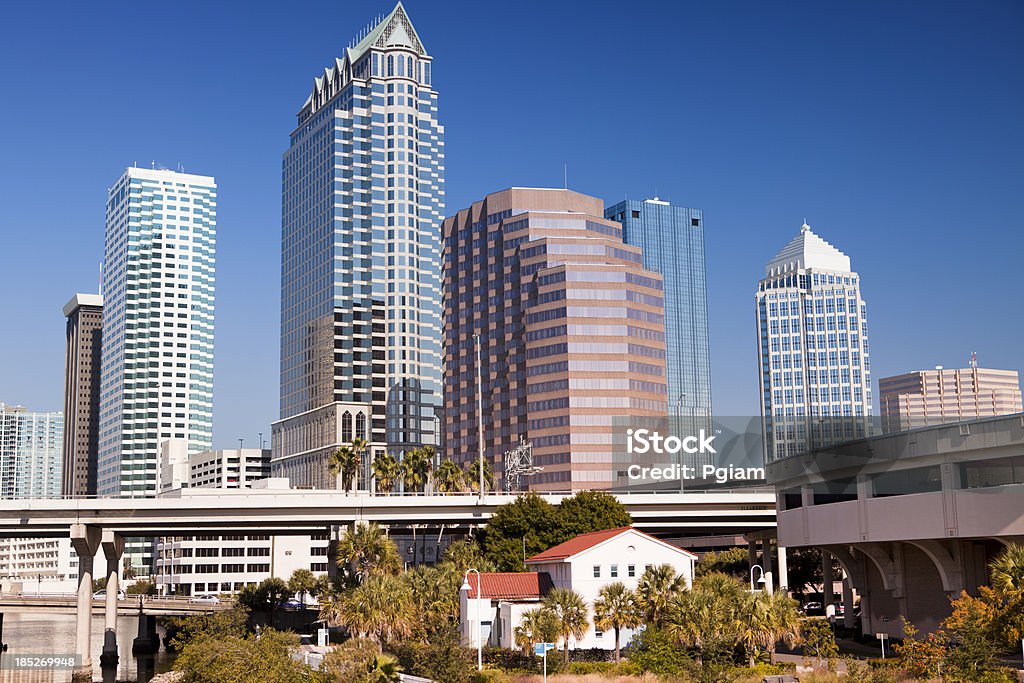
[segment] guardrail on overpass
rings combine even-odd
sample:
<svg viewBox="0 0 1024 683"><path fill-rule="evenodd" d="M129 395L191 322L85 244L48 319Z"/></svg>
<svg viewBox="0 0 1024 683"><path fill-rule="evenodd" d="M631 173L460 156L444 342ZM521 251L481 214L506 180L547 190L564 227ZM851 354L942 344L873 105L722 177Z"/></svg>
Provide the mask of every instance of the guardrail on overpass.
<svg viewBox="0 0 1024 683"><path fill-rule="evenodd" d="M485 524L498 507L513 501L519 494L393 495L349 494L334 490L268 489L194 489L152 498L75 498L19 499L0 501L0 537L66 537L72 524L87 524L125 536L170 536L191 533L236 533L248 530L274 534L320 534L329 526L374 521L391 526L436 525L472 527ZM684 536L689 528L715 534L775 527L775 495L772 491L747 489L748 490L614 493L631 514L638 529ZM548 501L558 503L570 493L545 494Z"/></svg>

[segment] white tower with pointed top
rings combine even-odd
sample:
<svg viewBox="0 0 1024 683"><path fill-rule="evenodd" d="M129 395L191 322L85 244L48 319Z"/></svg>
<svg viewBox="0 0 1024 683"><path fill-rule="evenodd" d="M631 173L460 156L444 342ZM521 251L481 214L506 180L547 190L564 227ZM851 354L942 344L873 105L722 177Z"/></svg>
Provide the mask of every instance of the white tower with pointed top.
<svg viewBox="0 0 1024 683"><path fill-rule="evenodd" d="M773 460L826 444L862 437L868 432L872 406L866 305L861 295L860 278L853 270L848 256L813 232L805 221L798 234L766 265L766 276L760 281L756 297L761 409L766 460Z"/></svg>
<svg viewBox="0 0 1024 683"><path fill-rule="evenodd" d="M308 98L300 110L283 160L281 298L280 419L272 428L273 472L303 486L333 487L325 459L340 446L361 438L370 442L355 486L366 487L372 459L387 450L399 454L424 445L437 446L441 389L441 324L440 243L444 203L443 127L438 123L438 95L432 86L432 60L400 2L316 78Z"/></svg>

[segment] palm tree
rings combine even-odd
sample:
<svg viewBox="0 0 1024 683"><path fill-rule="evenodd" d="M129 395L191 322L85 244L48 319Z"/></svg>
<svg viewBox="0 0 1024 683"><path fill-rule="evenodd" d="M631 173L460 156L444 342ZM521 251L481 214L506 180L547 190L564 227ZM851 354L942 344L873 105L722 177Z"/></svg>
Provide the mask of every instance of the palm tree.
<svg viewBox="0 0 1024 683"><path fill-rule="evenodd" d="M361 584L371 575L396 574L401 570L402 566L399 554L394 542L387 536L377 523L358 524L341 538L338 544L338 564L343 567L347 567L352 576Z"/></svg>
<svg viewBox="0 0 1024 683"><path fill-rule="evenodd" d="M322 603L320 615L322 619L345 626L353 636L369 638L381 643L409 636L412 632L412 601L409 586L399 575L372 575L348 593Z"/></svg>
<svg viewBox="0 0 1024 683"><path fill-rule="evenodd" d="M388 654L380 653L375 656L368 674L368 683L396 683L401 680L399 675L402 670L397 658Z"/></svg>
<svg viewBox="0 0 1024 683"><path fill-rule="evenodd" d="M717 580L706 582L701 579L694 584L692 590L678 592L670 600L665 613L665 627L669 634L684 645L696 649L696 664L701 667L706 654L722 653L731 650L736 641L738 627L736 606L742 598L742 590L730 594Z"/></svg>
<svg viewBox="0 0 1024 683"><path fill-rule="evenodd" d="M464 480L471 491L479 493L480 463L479 457L466 463L464 467L463 474ZM484 482L485 489L494 490L494 475L492 463L489 459L483 458Z"/></svg>
<svg viewBox="0 0 1024 683"><path fill-rule="evenodd" d="M432 466L432 456L433 450L428 447L421 447L405 452L401 461L400 475L407 491L423 491L429 478Z"/></svg>
<svg viewBox="0 0 1024 683"><path fill-rule="evenodd" d="M1011 544L994 560L990 563L991 581L993 587L1001 593L1011 596L1024 593L1024 544Z"/></svg>
<svg viewBox="0 0 1024 683"><path fill-rule="evenodd" d="M748 663L752 668L755 664L757 650L762 649L774 652L776 643L781 639L785 639L788 643L794 643L799 637L800 620L801 616L796 602L781 592L772 594L762 592L758 593L744 593L738 610L739 624L738 640L746 649L748 656Z"/></svg>
<svg viewBox="0 0 1024 683"><path fill-rule="evenodd" d="M382 492L390 494L392 491L400 473L400 466L398 461L392 453L385 452L374 458L372 465L373 471L376 482L377 489Z"/></svg>
<svg viewBox="0 0 1024 683"><path fill-rule="evenodd" d="M597 599L594 604L594 625L602 630L613 629L615 636L615 661L620 662L620 629L625 628L633 628L641 624L640 615L635 594L631 591L621 582L614 582L601 588Z"/></svg>
<svg viewBox="0 0 1024 683"><path fill-rule="evenodd" d="M365 438L357 437L351 441L349 446L355 455L356 464L356 468L354 472L354 487L358 488L359 477L364 454L368 451L369 443Z"/></svg>
<svg viewBox="0 0 1024 683"><path fill-rule="evenodd" d="M295 569L288 581L288 588L292 593L300 595L300 603L304 607L307 594L312 593L316 585L316 577L310 570L302 568Z"/></svg>
<svg viewBox="0 0 1024 683"><path fill-rule="evenodd" d="M669 564L648 567L639 579L636 590L637 602L641 612L644 623L656 626L661 626L666 618L669 604L675 596L686 590L686 581L684 576L676 574L675 569Z"/></svg>
<svg viewBox="0 0 1024 683"><path fill-rule="evenodd" d="M440 492L447 493L460 492L464 490L464 482L463 473L455 463L449 459L445 459L438 466L434 473L433 479L435 489Z"/></svg>
<svg viewBox="0 0 1024 683"><path fill-rule="evenodd" d="M559 624L553 612L542 607L538 607L522 612L520 626L516 627L514 631L515 646L523 648L524 654L531 654L535 645L539 643L555 642L559 636Z"/></svg>
<svg viewBox="0 0 1024 683"><path fill-rule="evenodd" d="M570 589L554 588L543 601L543 608L551 613L558 625L558 633L564 644L563 659L566 666L568 665L570 637L582 638L589 626L587 605L579 594Z"/></svg>
<svg viewBox="0 0 1024 683"><path fill-rule="evenodd" d="M340 476L342 488L346 493L351 490L353 481L357 473L360 462L360 456L351 446L343 445L336 450L330 457L328 463L328 468L332 475L336 476Z"/></svg>

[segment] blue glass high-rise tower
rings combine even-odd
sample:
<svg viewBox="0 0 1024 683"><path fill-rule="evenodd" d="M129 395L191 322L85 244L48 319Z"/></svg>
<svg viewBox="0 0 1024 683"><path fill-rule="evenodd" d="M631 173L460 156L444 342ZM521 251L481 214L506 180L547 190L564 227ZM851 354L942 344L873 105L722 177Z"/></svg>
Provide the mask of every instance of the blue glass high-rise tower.
<svg viewBox="0 0 1024 683"><path fill-rule="evenodd" d="M683 418L709 418L712 410L711 377L709 351L703 220L702 210L682 207L655 198L644 200L626 200L606 208L605 217L622 223L624 243L642 248L644 267L662 274L664 286L666 350L669 408L670 413ZM707 420L698 420L699 425Z"/></svg>
<svg viewBox="0 0 1024 683"><path fill-rule="evenodd" d="M435 416L441 393L440 231L444 202L443 128L437 121L438 101L432 86L431 60L400 2L388 15L367 29L315 80L311 94L298 113L298 123L283 159L280 420L273 425L273 468L276 475L289 476L295 485L334 486L327 472L326 457L340 445L364 437L370 444L357 485L366 486L371 459L386 449L397 454L418 446L437 444Z"/></svg>

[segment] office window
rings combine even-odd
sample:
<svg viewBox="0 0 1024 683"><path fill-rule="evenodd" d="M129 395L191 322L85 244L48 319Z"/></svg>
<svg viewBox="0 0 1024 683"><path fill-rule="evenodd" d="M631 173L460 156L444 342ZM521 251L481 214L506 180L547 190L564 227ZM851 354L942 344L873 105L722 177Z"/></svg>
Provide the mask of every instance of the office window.
<svg viewBox="0 0 1024 683"><path fill-rule="evenodd" d="M635 565L631 564L627 566L627 576L631 578L635 577Z"/></svg>
<svg viewBox="0 0 1024 683"><path fill-rule="evenodd" d="M618 576L618 565L614 564L612 564L610 568L610 577L613 578L617 578Z"/></svg>
<svg viewBox="0 0 1024 683"><path fill-rule="evenodd" d="M600 578L601 574L600 567L599 565L595 565L594 567L593 565L593 574L594 578Z"/></svg>

